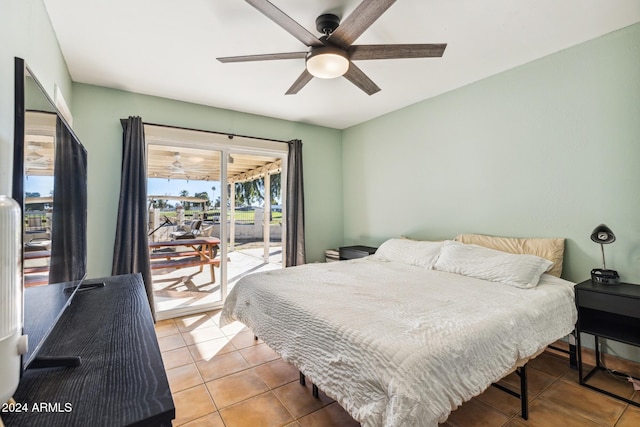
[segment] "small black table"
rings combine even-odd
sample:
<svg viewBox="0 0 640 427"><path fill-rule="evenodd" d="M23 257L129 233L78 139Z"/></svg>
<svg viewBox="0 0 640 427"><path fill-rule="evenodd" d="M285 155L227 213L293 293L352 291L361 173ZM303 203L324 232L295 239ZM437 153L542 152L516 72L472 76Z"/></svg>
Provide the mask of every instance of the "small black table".
<svg viewBox="0 0 640 427"><path fill-rule="evenodd" d="M92 280L105 282L105 287L89 288L77 292L37 354L43 356L80 356L81 364L75 367L36 368L25 371L14 396L16 403L12 412L4 412L0 414L6 426L111 426L171 426L171 421L175 416L175 409L159 348L150 309L141 275L135 274ZM41 293L46 296L46 286Z"/></svg>
<svg viewBox="0 0 640 427"><path fill-rule="evenodd" d="M375 253L378 248L367 246L358 245L354 246L345 246L339 248L339 260L347 260L361 258Z"/></svg>
<svg viewBox="0 0 640 427"><path fill-rule="evenodd" d="M600 362L600 350L598 341L600 337L640 347L640 285L625 283L610 285L598 284L588 280L578 284L575 288L576 304L578 312L578 320L576 328L576 338L579 380L581 385L588 387L636 406L640 406L640 403L625 398L587 383L588 379L597 371L606 369ZM583 377L582 348L580 334L582 333L593 335L595 339L595 350L596 366Z"/></svg>

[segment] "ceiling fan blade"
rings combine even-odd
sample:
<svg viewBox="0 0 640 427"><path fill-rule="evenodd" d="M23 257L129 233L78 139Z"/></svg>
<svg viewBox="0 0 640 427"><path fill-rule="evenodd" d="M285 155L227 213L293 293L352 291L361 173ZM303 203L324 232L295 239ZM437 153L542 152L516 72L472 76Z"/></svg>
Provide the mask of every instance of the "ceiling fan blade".
<svg viewBox="0 0 640 427"><path fill-rule="evenodd" d="M329 39L334 44L343 48L347 48L366 30L387 10L390 6L394 4L396 0L365 0L356 7L356 8L338 27L331 35Z"/></svg>
<svg viewBox="0 0 640 427"><path fill-rule="evenodd" d="M301 59L306 58L308 52L291 52L287 53L262 54L254 55L250 55L226 57L215 58L219 61L223 63L244 62L262 61L271 60Z"/></svg>
<svg viewBox="0 0 640 427"><path fill-rule="evenodd" d="M376 93L381 90L371 79L365 75L363 71L359 69L356 65L351 62L348 70L343 76L370 96Z"/></svg>
<svg viewBox="0 0 640 427"><path fill-rule="evenodd" d="M307 83L313 79L313 75L312 75L305 69L302 73L289 89L287 90L286 95L290 95L297 94Z"/></svg>
<svg viewBox="0 0 640 427"><path fill-rule="evenodd" d="M447 44L394 44L390 45L355 45L350 47L347 51L351 60L395 59L410 58L442 57L446 48Z"/></svg>
<svg viewBox="0 0 640 427"><path fill-rule="evenodd" d="M323 46L323 43L319 39L290 17L283 12L273 4L266 0L244 0L299 40L307 46Z"/></svg>

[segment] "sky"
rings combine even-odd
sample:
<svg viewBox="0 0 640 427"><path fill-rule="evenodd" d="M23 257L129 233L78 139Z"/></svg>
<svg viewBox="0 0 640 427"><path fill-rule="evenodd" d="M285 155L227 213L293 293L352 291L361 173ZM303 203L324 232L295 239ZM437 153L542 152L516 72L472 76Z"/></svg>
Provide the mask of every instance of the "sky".
<svg viewBox="0 0 640 427"><path fill-rule="evenodd" d="M24 184L25 192L35 193L39 193L41 197L47 197L51 195L53 190L53 176L28 176Z"/></svg>
<svg viewBox="0 0 640 427"><path fill-rule="evenodd" d="M221 186L219 181L168 180L163 178L148 178L147 195L166 195L179 196L182 190L188 190L188 196L195 196L196 193L205 192L209 195L209 199L214 201L221 196ZM36 193L40 193L40 197L45 197L51 194L53 187L53 177L49 176L29 176L25 182L25 192ZM212 193L212 187L216 188Z"/></svg>
<svg viewBox="0 0 640 427"><path fill-rule="evenodd" d="M215 201L221 194L221 186L219 181L170 180L162 178L149 178L147 190L148 195L168 195L179 196L182 190L188 190L188 196L195 196L196 193L205 192L209 195L209 199ZM212 187L215 187L215 190L212 194Z"/></svg>
<svg viewBox="0 0 640 427"><path fill-rule="evenodd" d="M221 194L219 181L198 181L176 180L170 180L158 178L150 178L148 181L148 188L147 190L149 195L169 195L178 196L183 189L189 191L189 196L193 196L197 193L202 192L207 192L211 201L212 195L212 187L215 187L213 200L216 200ZM25 182L25 192L39 193L42 198L50 195L53 189L53 177L49 176L29 176Z"/></svg>

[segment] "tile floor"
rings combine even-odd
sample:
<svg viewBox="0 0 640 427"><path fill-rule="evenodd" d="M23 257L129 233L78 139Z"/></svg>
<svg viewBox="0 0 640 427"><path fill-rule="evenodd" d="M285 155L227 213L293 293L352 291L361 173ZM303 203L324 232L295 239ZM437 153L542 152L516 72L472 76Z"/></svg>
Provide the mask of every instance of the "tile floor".
<svg viewBox="0 0 640 427"><path fill-rule="evenodd" d="M282 360L261 341L254 341L252 332L239 323L218 328L219 311L206 313L161 321L156 324L156 330L176 408L175 426L193 427L197 426L232 427L284 426L293 427L355 426L359 425L333 400L320 391L320 399L313 398L309 381L306 387L299 385L297 369ZM546 351L528 365L530 404L530 418L527 422L519 416L520 400L492 387L481 395L467 402L451 414L442 427L539 427L592 427L640 427L640 408L625 403L579 385L577 372L569 368L566 359ZM640 403L640 392L634 392L630 383L618 380L605 373L598 373L590 382L595 385L603 386ZM502 381L519 386L518 376L513 374Z"/></svg>

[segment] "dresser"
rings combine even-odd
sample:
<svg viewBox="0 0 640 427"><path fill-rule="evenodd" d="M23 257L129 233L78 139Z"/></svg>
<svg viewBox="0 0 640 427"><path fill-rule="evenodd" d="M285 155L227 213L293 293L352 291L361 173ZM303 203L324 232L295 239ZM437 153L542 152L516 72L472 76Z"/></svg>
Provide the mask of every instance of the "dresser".
<svg viewBox="0 0 640 427"><path fill-rule="evenodd" d="M133 274L92 280L87 284L104 282L104 286L96 287L89 286L76 292L70 304L65 310L38 354L42 356L79 358L80 365L71 367L32 368L25 371L14 396L16 403L10 410L0 413L6 426L92 426L171 426L171 421L175 416L175 409L160 352L149 305L141 275Z"/></svg>

